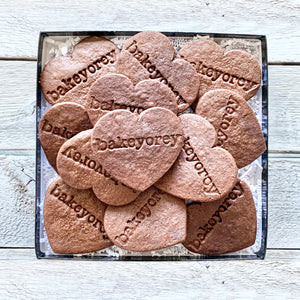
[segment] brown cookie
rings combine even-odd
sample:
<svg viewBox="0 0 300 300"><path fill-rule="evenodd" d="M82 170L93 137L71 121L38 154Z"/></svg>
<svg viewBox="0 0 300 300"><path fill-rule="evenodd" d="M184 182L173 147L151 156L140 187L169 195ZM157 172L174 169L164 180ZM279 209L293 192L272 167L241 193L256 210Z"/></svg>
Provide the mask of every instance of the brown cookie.
<svg viewBox="0 0 300 300"><path fill-rule="evenodd" d="M104 218L104 225L109 237L115 245L123 249L140 252L157 250L171 246L180 243L186 239L186 209L184 201L167 194L153 187L151 187L140 195L135 201L126 206L118 207L108 206Z"/></svg>
<svg viewBox="0 0 300 300"><path fill-rule="evenodd" d="M96 196L103 202L110 205L124 205L133 201L140 193L124 185L109 174L100 163L93 152L91 146L91 136L92 130L88 130L78 134L73 138L66 142L61 148L58 154L57 161L57 166L58 172L64 181L71 186L78 189L85 189L92 188Z"/></svg>
<svg viewBox="0 0 300 300"><path fill-rule="evenodd" d="M140 191L144 191L165 174L175 161L182 148L183 142L183 132L180 120L174 113L164 108L151 108L144 111L139 115L125 110L119 110L110 112L102 117L97 123L92 133L92 149L105 169L113 176L128 186Z"/></svg>
<svg viewBox="0 0 300 300"><path fill-rule="evenodd" d="M194 201L201 201L205 202L214 201L223 197L230 191L236 182L237 178L237 168L234 160L230 153L223 149L218 147L212 148L216 140L216 133L212 125L202 117L194 114L184 114L180 116L184 133L184 145L178 158L172 168L154 185L162 190L175 196Z"/></svg>
<svg viewBox="0 0 300 300"><path fill-rule="evenodd" d="M78 132L92 128L92 124L86 111L83 106L75 103L62 103L56 105L52 107L44 114L39 123L39 137L41 145L49 162L53 167L56 171L56 158L59 150L63 143L78 133Z"/></svg>
<svg viewBox="0 0 300 300"><path fill-rule="evenodd" d="M86 107L93 124L97 122L99 118L110 111L118 109L126 109L132 112L140 113L146 109L153 107L163 107L168 109L177 114L177 108L176 97L168 87L159 81L147 80L140 81L135 87L130 79L123 75L117 74L109 74L97 80L90 89Z"/></svg>
<svg viewBox="0 0 300 300"><path fill-rule="evenodd" d="M182 59L175 59L174 47L169 39L164 35L158 32L141 32L128 39L123 47L118 60L117 72L125 75L128 77L136 84L140 81L146 79L153 79L164 83L173 93L176 97L179 112L187 109L196 98L197 96L199 85L199 79L193 67L184 60Z"/></svg>
<svg viewBox="0 0 300 300"><path fill-rule="evenodd" d="M74 48L71 57L56 57L46 64L41 74L40 82L42 91L46 99L49 103L54 104L61 102L76 102L85 106L87 93L93 82L105 74L116 71L116 62L119 51L114 43L102 37L88 37L79 42Z"/></svg>
<svg viewBox="0 0 300 300"><path fill-rule="evenodd" d="M43 211L44 223L48 239L52 249L55 253L68 254L74 254L91 252L106 248L112 245L106 234L103 223L104 213L106 206L97 199L92 190L80 190L72 188L63 182L61 178L58 178L51 183L46 192Z"/></svg>
<svg viewBox="0 0 300 300"><path fill-rule="evenodd" d="M188 206L187 211L187 236L186 241L182 244L189 250L196 253L208 255L218 255L241 250L254 244L256 236L256 212L251 190L245 182L239 181L228 195L224 198L217 201L206 203L193 203Z"/></svg>
<svg viewBox="0 0 300 300"><path fill-rule="evenodd" d="M261 79L261 69L257 59L247 52L240 50L231 50L225 53L219 45L212 40L202 39L196 39L185 44L178 53L177 57L184 59L191 63L199 74L200 80L199 99L204 93L214 89L227 89L236 91L247 100L254 96L260 87Z"/></svg>
<svg viewBox="0 0 300 300"><path fill-rule="evenodd" d="M261 128L253 111L245 99L238 94L232 91L221 89L223 90L216 90L206 93L199 101L196 108L196 113L208 120L214 127L217 132L217 145L229 151L235 160L239 169L249 164L260 156L266 150L266 146Z"/></svg>

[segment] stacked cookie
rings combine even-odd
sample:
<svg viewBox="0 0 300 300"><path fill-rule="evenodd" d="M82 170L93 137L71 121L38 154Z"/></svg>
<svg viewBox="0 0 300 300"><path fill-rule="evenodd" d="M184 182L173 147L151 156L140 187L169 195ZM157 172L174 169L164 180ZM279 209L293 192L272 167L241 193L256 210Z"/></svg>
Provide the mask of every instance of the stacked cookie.
<svg viewBox="0 0 300 300"><path fill-rule="evenodd" d="M101 37L87 37L75 46L71 57L56 57L44 67L40 80L42 91L47 101L53 105L42 117L39 124L39 138L47 159L60 176L49 185L44 202L44 222L50 245L55 253L72 254L92 252L114 245L126 250L143 252L157 250L181 243L190 251L201 254L216 255L235 251L254 245L256 234L256 212L251 192L247 184L237 177L238 170L256 160L266 149L262 131L254 113L247 102L259 89L261 78L260 66L256 59L246 52L235 50L224 53L220 47L211 40L195 39L183 46L175 57L174 47L168 37L158 32L141 32L128 39L121 51L110 41Z"/></svg>

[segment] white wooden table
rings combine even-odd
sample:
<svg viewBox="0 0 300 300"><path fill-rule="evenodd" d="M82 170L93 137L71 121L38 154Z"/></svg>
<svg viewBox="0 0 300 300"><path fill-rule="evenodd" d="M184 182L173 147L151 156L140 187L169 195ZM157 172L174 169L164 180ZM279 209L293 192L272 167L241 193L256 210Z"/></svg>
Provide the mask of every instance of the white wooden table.
<svg viewBox="0 0 300 300"><path fill-rule="evenodd" d="M104 2L91 0L84 4L74 0L31 1L17 0L1 0L0 5L0 182L3 189L0 196L0 299L53 299L57 298L114 299L146 299L257 298L299 299L300 287L300 132L300 1L259 0L249 1L196 0L180 1L129 1L113 0ZM261 34L267 34L269 66L269 212L268 249L265 261L210 261L188 262L109 262L36 260L34 250L35 125L36 56L39 31L112 30L134 30L140 31L149 29L160 31L184 31Z"/></svg>

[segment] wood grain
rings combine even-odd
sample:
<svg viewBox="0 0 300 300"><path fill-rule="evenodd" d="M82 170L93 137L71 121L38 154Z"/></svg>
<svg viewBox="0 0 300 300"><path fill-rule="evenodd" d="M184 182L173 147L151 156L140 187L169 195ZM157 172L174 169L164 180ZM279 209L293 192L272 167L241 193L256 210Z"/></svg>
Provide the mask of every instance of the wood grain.
<svg viewBox="0 0 300 300"><path fill-rule="evenodd" d="M239 0L225 3L221 0L210 1L206 0L185 0L179 2L175 0L165 1L155 0L150 2L146 0L135 0L124 3L120 0L104 1L88 1L83 6L81 2L70 0L63 1L57 0L50 1L34 0L29 1L17 0L13 1L3 0L0 3L0 40L2 41L0 49L0 57L13 58L23 58L32 59L36 58L39 31L118 30L129 30L140 31L144 30L171 31L235 33L258 34L263 34L267 35L270 62L300 62L300 54L298 50L300 42L299 30L300 24L299 14L300 10L299 0L278 1L274 0L262 1L258 0L252 1L245 1Z"/></svg>
<svg viewBox="0 0 300 300"><path fill-rule="evenodd" d="M2 70L0 76L0 86L5 87L0 90L0 114L1 118L0 129L0 149L35 149L35 106L36 98L35 93L36 87L35 83L36 77L36 62L20 61L0 61L0 69ZM269 150L277 152L300 151L300 95L298 85L296 83L300 82L300 66L269 66L269 123L270 127L269 136Z"/></svg>
<svg viewBox="0 0 300 300"><path fill-rule="evenodd" d="M299 275L300 259L298 251L268 251L267 261L234 261L166 262L159 263L139 262L101 262L97 263L82 261L39 261L34 258L34 249L22 250L10 250L10 258L0 262L0 299L55 299L59 298L72 299L172 299L224 299L225 294L232 299L242 298L261 299L265 294L271 299L296 299L300 292L300 279ZM0 252L0 258L3 253L7 258L6 250Z"/></svg>
<svg viewBox="0 0 300 300"><path fill-rule="evenodd" d="M21 155L25 151L20 151L18 156L15 152L11 156L9 152L4 155L0 155L0 181L4 189L5 193L0 194L0 203L4 204L0 209L0 219L3 220L0 230L0 247L34 247L34 233L34 167L35 155L34 151L27 152L27 155ZM268 248L296 248L300 249L300 237L298 233L300 232L300 211L296 208L300 206L300 186L298 183L300 180L300 155L289 155L288 157L276 154L271 154L269 158L269 215Z"/></svg>
<svg viewBox="0 0 300 300"><path fill-rule="evenodd" d="M1 85L0 94L0 149L35 149L35 119L36 97L36 62L18 61L0 61L0 87Z"/></svg>

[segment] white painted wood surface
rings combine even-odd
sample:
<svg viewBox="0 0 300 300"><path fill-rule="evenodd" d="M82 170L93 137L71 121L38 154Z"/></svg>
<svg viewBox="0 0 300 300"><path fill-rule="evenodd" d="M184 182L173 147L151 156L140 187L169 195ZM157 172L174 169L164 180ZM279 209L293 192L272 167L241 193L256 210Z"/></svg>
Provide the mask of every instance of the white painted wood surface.
<svg viewBox="0 0 300 300"><path fill-rule="evenodd" d="M148 1L100 1L92 0L83 4L79 1L1 0L0 6L0 180L3 190L0 196L0 299L80 299L166 299L235 298L298 299L300 290L300 174L300 95L299 91L300 73L300 1L261 0L224 2L220 0ZM268 43L269 69L269 209L268 251L265 261L227 261L173 262L110 262L37 260L34 255L34 239L35 99L36 58L39 31L98 30L149 30L165 31L185 31L266 34Z"/></svg>
<svg viewBox="0 0 300 300"><path fill-rule="evenodd" d="M36 89L36 62L32 61L10 61L0 60L0 68L1 72L0 81L0 115L1 119L0 126L0 149L35 149L35 103L36 99L35 95ZM287 66L269 66L269 123L270 127L269 148L270 152L279 151L283 152L296 151L300 151L300 112L299 108L300 98L299 86L300 78L300 66Z"/></svg>
<svg viewBox="0 0 300 300"><path fill-rule="evenodd" d="M266 261L219 261L143 263L137 262L94 262L72 261L36 261L33 250L22 250L0 251L0 257L4 255L4 260L0 261L0 299L15 298L20 299L153 299L157 300L166 299L235 299L239 298L266 299L299 299L300 287L299 269L300 265L300 256L298 251L269 251ZM268 292L268 297L263 296Z"/></svg>

